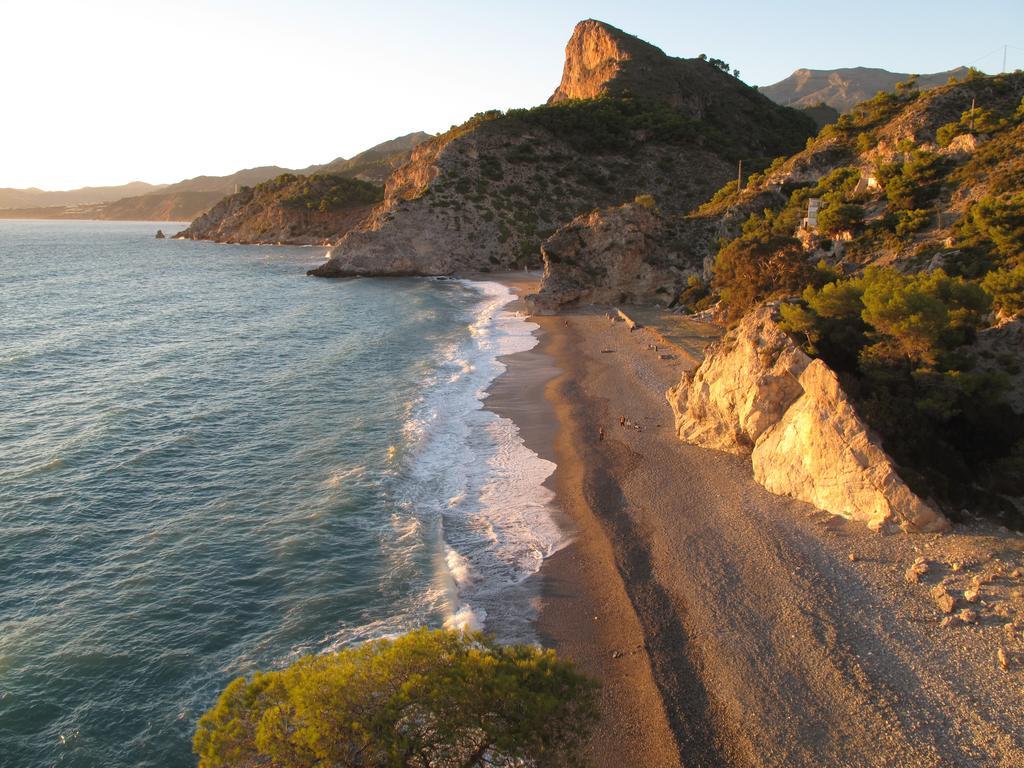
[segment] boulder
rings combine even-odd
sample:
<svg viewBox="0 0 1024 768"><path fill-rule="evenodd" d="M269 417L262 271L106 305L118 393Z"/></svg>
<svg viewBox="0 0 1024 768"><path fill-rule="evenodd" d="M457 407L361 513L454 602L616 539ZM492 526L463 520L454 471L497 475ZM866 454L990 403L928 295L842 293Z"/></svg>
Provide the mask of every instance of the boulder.
<svg viewBox="0 0 1024 768"><path fill-rule="evenodd" d="M779 421L788 408L802 393L798 378L812 361L774 322L772 307L761 307L748 315L719 341L709 347L702 363L695 371L685 374L679 384L669 390L667 396L675 417L676 432L681 440L705 447L739 454L750 453L759 437L770 427Z"/></svg>
<svg viewBox="0 0 1024 768"><path fill-rule="evenodd" d="M911 491L898 475L891 459L883 449L879 440L859 417L833 371L822 360L813 360L799 376L800 395L780 419L760 436L751 455L755 479L771 492L796 498L838 515L863 521L875 531L888 521L898 522L905 530L938 531L948 528L948 522L942 514Z"/></svg>

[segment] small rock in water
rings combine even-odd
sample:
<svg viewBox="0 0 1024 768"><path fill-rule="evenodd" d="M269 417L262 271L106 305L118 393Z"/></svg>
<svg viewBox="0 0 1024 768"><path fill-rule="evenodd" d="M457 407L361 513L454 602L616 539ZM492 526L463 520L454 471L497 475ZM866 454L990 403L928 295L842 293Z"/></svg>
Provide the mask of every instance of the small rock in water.
<svg viewBox="0 0 1024 768"><path fill-rule="evenodd" d="M951 614L955 606L955 599L946 589L945 585L938 585L932 589L930 593L938 608L945 614Z"/></svg>
<svg viewBox="0 0 1024 768"><path fill-rule="evenodd" d="M165 236L161 229L158 229L155 236L156 239L165 239Z"/></svg>

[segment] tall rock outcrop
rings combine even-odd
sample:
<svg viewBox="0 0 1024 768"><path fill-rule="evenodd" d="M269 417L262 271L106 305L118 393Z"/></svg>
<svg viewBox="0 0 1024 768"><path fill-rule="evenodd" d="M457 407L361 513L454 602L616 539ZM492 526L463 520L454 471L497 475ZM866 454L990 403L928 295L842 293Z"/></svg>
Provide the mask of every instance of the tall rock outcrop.
<svg viewBox="0 0 1024 768"><path fill-rule="evenodd" d="M732 332L709 348L703 363L666 394L675 416L677 434L684 441L719 450L751 455L755 479L771 492L805 501L833 514L865 522L875 530L890 521L912 531L936 531L948 528L948 520L933 506L916 496L901 479L879 440L857 414L835 375L822 360L810 360L777 325L771 307L762 307L746 316Z"/></svg>
<svg viewBox="0 0 1024 768"><path fill-rule="evenodd" d="M943 531L949 524L937 510L914 494L899 477L890 458L877 439L859 417L833 371L819 358L809 364L799 378L800 395L779 420L761 435L751 454L755 479L769 491L803 500L832 513L863 522L875 531L891 520L912 531Z"/></svg>
<svg viewBox="0 0 1024 768"><path fill-rule="evenodd" d="M669 390L667 396L674 414L677 434L685 442L737 454L749 454L761 434L779 420L801 393L798 379L811 361L774 322L771 307L762 307L744 317L740 324L708 349L701 365L693 371L684 374L679 384Z"/></svg>
<svg viewBox="0 0 1024 768"><path fill-rule="evenodd" d="M340 239L326 264L312 273L321 276L432 274L538 266L541 241L582 213L632 200L637 194L653 194L665 211L685 213L733 175L735 158L774 156L800 148L815 129L806 116L779 106L706 61L670 58L653 46L599 21L579 23L569 44L562 83L548 105L528 110L484 113L419 146L408 163L396 170L386 185L385 198L365 224ZM600 95L610 97L596 101L578 101Z"/></svg>
<svg viewBox="0 0 1024 768"><path fill-rule="evenodd" d="M566 46L562 79L558 87L548 100L549 104L572 99L591 99L621 91L619 87L624 69L628 69L631 61L635 67L667 58L660 49L605 23L591 19L578 22Z"/></svg>
<svg viewBox="0 0 1024 768"><path fill-rule="evenodd" d="M622 303L629 304L670 303L682 288L687 273L672 261L667 246L669 228L661 215L650 205L630 203L620 206L596 210L578 217L558 230L541 244L541 253L545 263L541 290L530 298L535 310L542 312L553 312L566 305L585 303L609 304Z"/></svg>

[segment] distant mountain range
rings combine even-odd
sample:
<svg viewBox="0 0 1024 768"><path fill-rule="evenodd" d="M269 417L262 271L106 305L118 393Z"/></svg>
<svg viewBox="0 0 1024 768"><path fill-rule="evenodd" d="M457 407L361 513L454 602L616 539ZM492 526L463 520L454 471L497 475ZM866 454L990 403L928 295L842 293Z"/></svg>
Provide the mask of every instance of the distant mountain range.
<svg viewBox="0 0 1024 768"><path fill-rule="evenodd" d="M135 181L127 184L117 186L87 187L66 191L46 191L35 188L22 189L10 188L0 188L0 209L9 208L30 208L50 206L83 205L107 202L125 197L148 194L164 189L168 185L154 185L139 181Z"/></svg>
<svg viewBox="0 0 1024 768"><path fill-rule="evenodd" d="M169 185L154 185L141 182L132 182L121 186L89 187L67 191L47 191L36 189L0 189L0 218L85 219L174 221L190 221L239 188L253 186L286 173L306 175L329 172L382 185L393 169L409 158L412 148L432 136L423 132L415 132L379 144L348 159L339 157L325 164L300 169L266 166L242 170L226 176L200 176Z"/></svg>
<svg viewBox="0 0 1024 768"><path fill-rule="evenodd" d="M826 70L799 69L785 79L772 85L760 87L760 92L778 104L799 108L809 108L824 104L842 113L847 111L857 104L874 96L880 91L894 92L898 83L908 81L913 75L905 73L895 73L882 69L862 67ZM944 85L952 78L963 79L969 70L965 67L960 67L949 71L917 76L918 87L922 90Z"/></svg>

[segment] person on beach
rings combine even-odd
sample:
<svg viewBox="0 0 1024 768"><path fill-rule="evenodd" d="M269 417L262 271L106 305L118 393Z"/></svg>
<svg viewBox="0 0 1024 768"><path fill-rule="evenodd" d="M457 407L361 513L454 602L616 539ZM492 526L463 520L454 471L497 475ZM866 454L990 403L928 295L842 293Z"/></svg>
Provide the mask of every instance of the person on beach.
<svg viewBox="0 0 1024 768"><path fill-rule="evenodd" d="M620 415L620 419L619 420L620 426L624 427L626 423L626 419L624 415Z"/></svg>
<svg viewBox="0 0 1024 768"><path fill-rule="evenodd" d="M603 427L599 427L599 441L603 441L605 437L605 433Z"/></svg>

